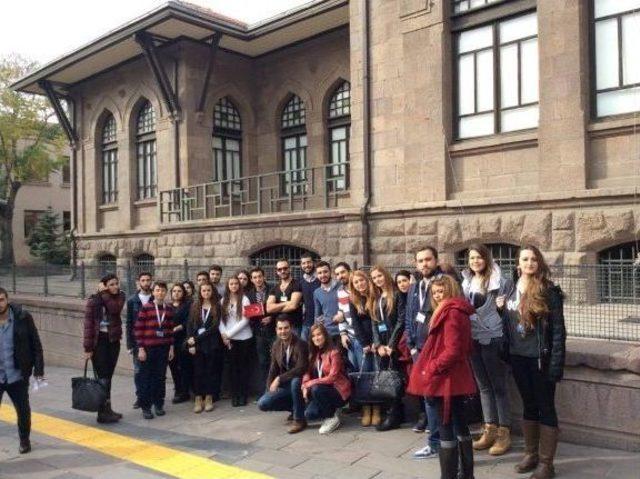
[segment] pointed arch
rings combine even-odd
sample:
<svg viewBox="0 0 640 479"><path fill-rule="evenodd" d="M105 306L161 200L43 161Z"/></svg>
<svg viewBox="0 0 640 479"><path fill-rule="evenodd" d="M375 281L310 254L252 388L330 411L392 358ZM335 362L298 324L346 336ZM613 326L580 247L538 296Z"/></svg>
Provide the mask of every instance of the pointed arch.
<svg viewBox="0 0 640 479"><path fill-rule="evenodd" d="M109 96L103 96L96 104L92 111L89 123L90 133L95 135L95 133L99 127L99 123L103 118L106 110L113 115L116 122L117 130L122 131L124 127L122 111L122 108L118 106L116 102Z"/></svg>
<svg viewBox="0 0 640 479"><path fill-rule="evenodd" d="M123 117L128 124L129 132L135 124L132 118L137 116L137 111L145 100L150 101L154 108L156 113L156 118L159 119L166 117L166 112L157 91L146 84L143 81L132 93L128 98L123 109Z"/></svg>

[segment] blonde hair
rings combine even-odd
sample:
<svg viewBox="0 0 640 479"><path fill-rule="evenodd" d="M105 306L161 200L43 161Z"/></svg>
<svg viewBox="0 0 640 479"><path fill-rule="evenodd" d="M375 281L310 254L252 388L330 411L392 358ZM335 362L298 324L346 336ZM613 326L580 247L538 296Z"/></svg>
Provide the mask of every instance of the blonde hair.
<svg viewBox="0 0 640 479"><path fill-rule="evenodd" d="M462 296L461 288L457 281L452 277L448 275L442 275L441 277L436 279L431 282L430 288L431 292L435 286L443 287L444 291L444 296L443 300L438 305L435 301L431 293L430 300L432 310L436 311L442 304L445 299L453 298Z"/></svg>
<svg viewBox="0 0 640 479"><path fill-rule="evenodd" d="M394 287L395 283L390 273L383 267L379 265L375 265L371 270L371 275L377 271L384 277L385 283L384 287L380 288L373 283L373 287L376 294L376 300L385 293L386 297L386 312L388 316L394 309ZM371 315L374 320L378 322L383 320L378 317L378 311L376 307L375 310Z"/></svg>
<svg viewBox="0 0 640 479"><path fill-rule="evenodd" d="M538 264L538 270L529 280L520 302L521 324L529 331L533 330L539 320L544 318L549 313L549 309L546 298L546 291L550 284L550 270L542 254L538 248L532 245L525 245L521 247L518 257L519 258L521 252L526 250L534 253ZM519 275L521 273L518 266Z"/></svg>
<svg viewBox="0 0 640 479"><path fill-rule="evenodd" d="M375 292L373 283L367 274L361 270L355 270L351 275L349 281L349 287L350 301L355 307L359 315L360 314L371 314L371 312L375 310ZM367 284L367 289L364 295L357 291L354 285L354 279L357 277L364 279Z"/></svg>

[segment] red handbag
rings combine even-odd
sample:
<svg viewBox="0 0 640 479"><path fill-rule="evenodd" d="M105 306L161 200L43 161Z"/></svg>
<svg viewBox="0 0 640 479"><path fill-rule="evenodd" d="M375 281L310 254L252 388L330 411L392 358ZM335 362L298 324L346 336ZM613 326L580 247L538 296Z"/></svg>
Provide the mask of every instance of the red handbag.
<svg viewBox="0 0 640 479"><path fill-rule="evenodd" d="M253 303L243 307L243 313L244 317L251 319L258 319L264 317L266 314L264 306L262 303Z"/></svg>

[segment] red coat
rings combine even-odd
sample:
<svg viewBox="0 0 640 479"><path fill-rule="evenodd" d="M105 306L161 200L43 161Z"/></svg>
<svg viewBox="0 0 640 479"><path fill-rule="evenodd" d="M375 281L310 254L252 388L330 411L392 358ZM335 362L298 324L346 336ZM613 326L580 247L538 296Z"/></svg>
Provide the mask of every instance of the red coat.
<svg viewBox="0 0 640 479"><path fill-rule="evenodd" d="M84 325L83 345L85 352L93 352L97 346L100 323L103 318L103 314L106 314L109 320L108 333L110 342L116 342L120 341L122 334L122 326L121 313L125 303L125 295L121 290L117 295L112 295L105 291L92 295L87 302L85 310Z"/></svg>
<svg viewBox="0 0 640 479"><path fill-rule="evenodd" d="M349 399L351 392L351 383L345 373L344 364L341 353L338 349L334 348L329 351L321 354L321 365L322 377L313 379L311 374L312 368L317 368L317 357L311 358L309 362L309 370L304 375L302 379L302 386L309 388L317 384L331 385L336 389L344 401Z"/></svg>
<svg viewBox="0 0 640 479"><path fill-rule="evenodd" d="M476 387L469 360L473 347L470 321L469 316L474 313L474 309L464 298L451 298L444 301L431 318L429 333L425 345L412 369L407 392L415 395L433 397L443 397L445 401L445 409L444 422L448 420L449 405L451 396L470 395L476 393Z"/></svg>

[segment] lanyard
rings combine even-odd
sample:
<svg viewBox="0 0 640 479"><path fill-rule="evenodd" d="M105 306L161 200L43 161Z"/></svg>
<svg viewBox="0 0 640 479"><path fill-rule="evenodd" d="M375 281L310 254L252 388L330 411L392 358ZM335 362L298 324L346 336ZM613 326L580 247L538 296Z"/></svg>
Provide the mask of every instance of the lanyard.
<svg viewBox="0 0 640 479"><path fill-rule="evenodd" d="M158 329L162 329L162 325L164 321L166 313L166 308L163 307L163 313L161 317L158 306L155 302L154 302L158 323Z"/></svg>
<svg viewBox="0 0 640 479"><path fill-rule="evenodd" d="M205 324L210 314L211 308L205 309L207 308L202 308L201 312L201 316L203 325ZM206 310L206 315L205 313Z"/></svg>
<svg viewBox="0 0 640 479"><path fill-rule="evenodd" d="M318 378L322 378L322 362L319 357L316 361L316 365L318 376Z"/></svg>
<svg viewBox="0 0 640 479"><path fill-rule="evenodd" d="M423 306L426 299L427 293L427 286L423 279L420 281L419 290L419 310L421 311L423 310Z"/></svg>
<svg viewBox="0 0 640 479"><path fill-rule="evenodd" d="M383 322L384 322L386 318L385 319L382 303L383 297L381 296L378 301L378 303L380 314L380 321Z"/></svg>
<svg viewBox="0 0 640 479"><path fill-rule="evenodd" d="M290 358L291 346L289 346L291 345L287 346L286 353L285 352L286 358L286 366L288 370Z"/></svg>

